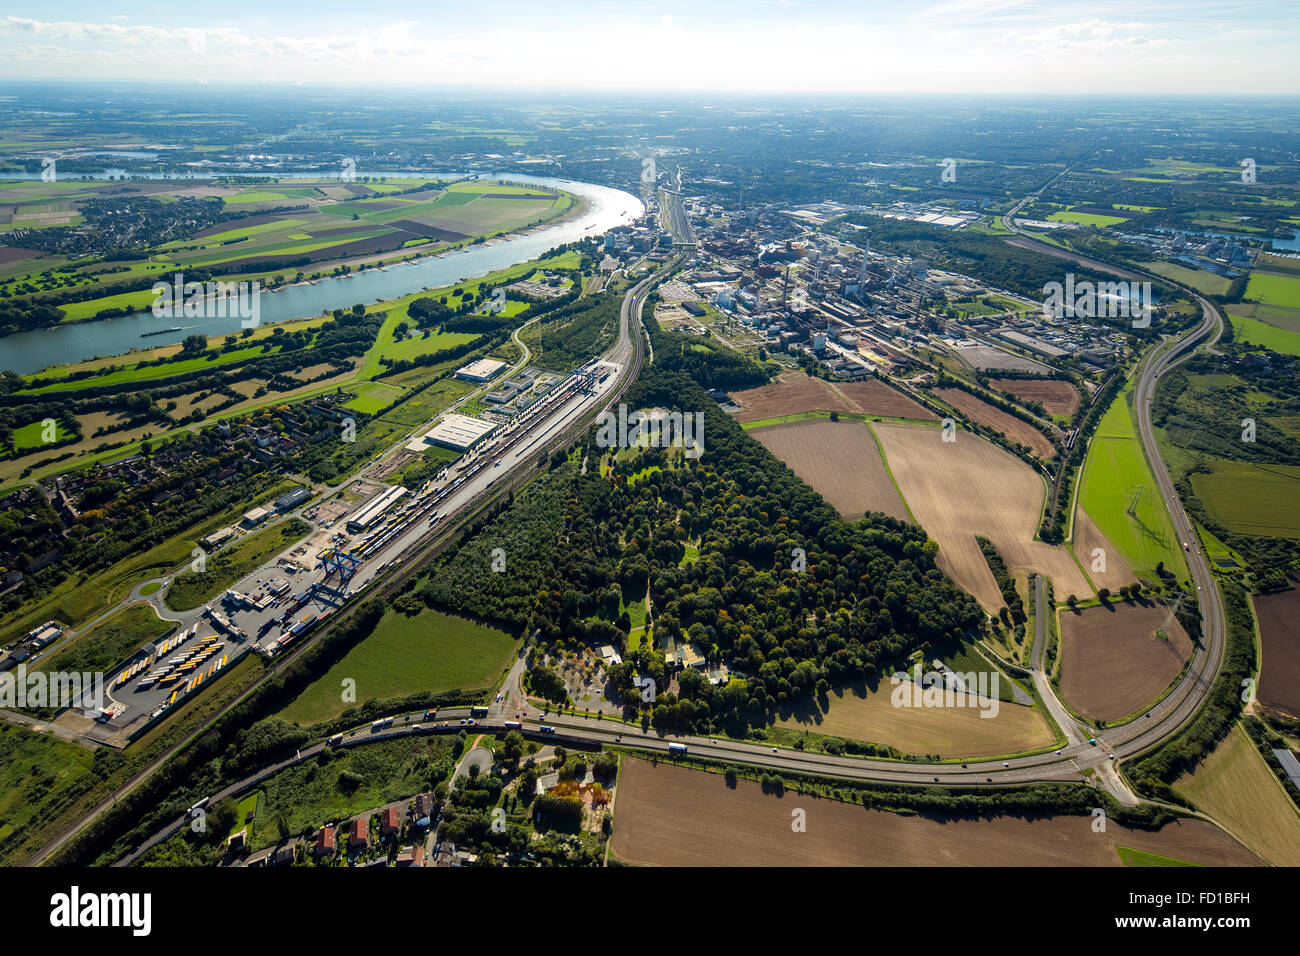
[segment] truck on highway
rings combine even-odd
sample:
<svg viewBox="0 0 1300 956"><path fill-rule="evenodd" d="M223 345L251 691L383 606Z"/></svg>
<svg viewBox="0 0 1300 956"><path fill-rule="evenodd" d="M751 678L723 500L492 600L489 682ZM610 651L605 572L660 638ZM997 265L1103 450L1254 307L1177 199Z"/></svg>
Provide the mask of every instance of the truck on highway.
<svg viewBox="0 0 1300 956"><path fill-rule="evenodd" d="M677 756L682 756L686 754L688 750L688 746L680 743L670 743L668 746L668 751L670 755Z"/></svg>
<svg viewBox="0 0 1300 956"><path fill-rule="evenodd" d="M329 738L327 742L327 746L332 747L338 747L342 742L344 734L340 733Z"/></svg>
<svg viewBox="0 0 1300 956"><path fill-rule="evenodd" d="M521 729L523 724L519 721L505 721L504 726L508 729Z"/></svg>
<svg viewBox="0 0 1300 956"><path fill-rule="evenodd" d="M471 716L477 718L487 717L489 712L488 706L475 706L471 708Z"/></svg>
<svg viewBox="0 0 1300 956"><path fill-rule="evenodd" d="M552 735L556 733L555 728L551 726L541 725L539 728L539 732L543 734L550 734Z"/></svg>

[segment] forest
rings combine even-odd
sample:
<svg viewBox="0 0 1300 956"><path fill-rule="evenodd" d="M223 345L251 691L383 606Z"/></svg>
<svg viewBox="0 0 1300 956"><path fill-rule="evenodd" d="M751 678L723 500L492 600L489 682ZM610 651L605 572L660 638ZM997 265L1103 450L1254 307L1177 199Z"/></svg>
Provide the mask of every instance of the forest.
<svg viewBox="0 0 1300 956"><path fill-rule="evenodd" d="M984 627L982 611L935 566L937 547L919 528L877 514L849 523L723 413L692 378L655 367L628 394L628 407L664 407L705 414L705 451L695 462L664 448L639 451L635 480L622 467L600 477L593 431L572 458L565 459L451 551L413 593L423 602L537 629L539 646L559 651L592 642L626 645L628 616L613 619L612 610L651 594L656 636L695 643L713 665L725 663L739 678L720 688L682 677L682 696L661 695L655 703L655 724L703 731L716 721L764 724L778 707L849 680L871 680L912 653L968 636ZM652 677L663 667L661 654L636 650L628 657ZM508 574L490 573L494 548L506 551ZM790 559L796 547L806 552L806 571ZM694 561L683 562L688 542L699 551ZM631 676L615 668L615 683Z"/></svg>

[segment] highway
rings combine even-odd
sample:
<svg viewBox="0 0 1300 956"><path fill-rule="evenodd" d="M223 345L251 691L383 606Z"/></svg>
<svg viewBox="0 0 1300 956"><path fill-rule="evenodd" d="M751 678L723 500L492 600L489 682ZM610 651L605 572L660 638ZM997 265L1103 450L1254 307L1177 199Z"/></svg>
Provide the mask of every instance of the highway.
<svg viewBox="0 0 1300 956"><path fill-rule="evenodd" d="M475 457L474 472L477 476L446 499L444 518L433 529L418 521L401 537L386 545L380 556L366 562L368 580L357 578L346 608L354 608L363 598L391 596L400 584L417 575L428 560L458 536L470 519L489 503L531 479L534 458L577 437L587 425L613 406L636 378L646 352L638 321L648 291L678 268L684 257L680 254L634 285L625 295L620 310L619 332L614 345L598 360L616 368L604 384L576 398L570 398L551 411L535 438L525 434L497 443L483 455ZM199 730L160 755L121 786L115 793L68 827L31 858L28 865L40 865L113 806L119 798L134 790L193 740L311 646L344 616L336 612L328 627L321 628L281 655L277 655L265 674L217 712ZM496 460L503 461L499 471L494 467Z"/></svg>
<svg viewBox="0 0 1300 956"><path fill-rule="evenodd" d="M877 782L966 787L1020 785L1038 782L1077 782L1085 771L1092 769L1099 783L1125 804L1138 802L1115 769L1118 761L1138 754L1179 732L1201 707L1222 663L1226 636L1223 606L1204 554L1196 547L1185 553L1200 600L1203 636L1183 677L1167 696L1141 718L1104 731L1093 731L1071 717L1056 698L1042 666L1046 641L1044 592L1040 585L1036 602L1036 639L1031 664L1037 690L1069 741L1059 750L1001 760L934 763L841 757L695 735L672 737L609 719L571 715L545 716L530 705L510 714L520 700L519 680L522 662L517 660L502 688L503 702L491 705L492 718L481 729L491 729L499 720L518 719L526 732L536 736L543 724L555 729L557 741L569 739L667 754L670 742L686 744L691 756L774 770ZM1197 541L1159 452L1150 420L1151 401L1159 376L1192 355L1197 347L1212 346L1222 332L1224 319L1213 305L1193 290L1184 290L1203 310L1200 324L1155 346L1143 360L1135 384L1139 436L1181 541ZM634 311L637 318L647 290L681 264L682 255L628 291L621 310L619 338L605 359L624 369L603 407L608 409L636 375L644 354L640 335L632 332ZM374 734L358 727L345 736L349 746L414 731L417 715L400 716L391 732ZM183 816L137 849L130 861L184 823ZM217 797L237 793L268 775L270 769L223 790ZM459 723L445 727L421 726L421 733L459 731ZM438 720L460 720L466 710L440 712ZM303 758L326 745L323 741L302 752ZM1060 257L1062 249L1049 247L1043 250Z"/></svg>

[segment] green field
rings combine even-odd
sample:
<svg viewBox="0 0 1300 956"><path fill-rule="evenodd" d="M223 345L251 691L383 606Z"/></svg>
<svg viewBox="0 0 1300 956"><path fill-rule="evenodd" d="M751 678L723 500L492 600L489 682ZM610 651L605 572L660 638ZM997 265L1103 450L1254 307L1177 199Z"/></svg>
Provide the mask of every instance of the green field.
<svg viewBox="0 0 1300 956"><path fill-rule="evenodd" d="M441 351L448 350L471 341L478 337L477 333L430 332L427 336L421 333L393 342L383 350L384 357L398 361L406 360Z"/></svg>
<svg viewBox="0 0 1300 956"><path fill-rule="evenodd" d="M131 367L93 377L55 382L40 387L23 390L20 394L29 395L70 391L129 382L161 379L184 374L206 368L214 368L243 361L255 356L276 353L280 346L271 346L264 351L263 346L254 346L225 353L209 352L200 357L152 365Z"/></svg>
<svg viewBox="0 0 1300 956"><path fill-rule="evenodd" d="M35 847L34 842L78 796L93 788L100 778L92 769L97 751L65 742L47 734L35 732L0 721L0 863L9 866L20 865Z"/></svg>
<svg viewBox="0 0 1300 956"><path fill-rule="evenodd" d="M1080 480L1078 501L1135 572L1153 577L1156 564L1161 562L1182 580L1187 580L1187 572L1170 518L1143 453L1129 409L1131 386L1126 386L1105 414L1091 443ZM1131 516L1128 512L1140 486L1141 495Z"/></svg>
<svg viewBox="0 0 1300 956"><path fill-rule="evenodd" d="M12 430L14 450L21 451L41 447L46 444L44 440L45 425L43 421L36 421ZM64 427L62 421L55 421L55 442L69 437L71 433ZM0 450L4 450L4 446L0 444Z"/></svg>
<svg viewBox="0 0 1300 956"><path fill-rule="evenodd" d="M1225 294L1232 282L1229 278L1212 273L1167 262L1147 262L1139 264L1152 272L1193 288L1207 295L1220 295Z"/></svg>
<svg viewBox="0 0 1300 956"><path fill-rule="evenodd" d="M1128 221L1127 217L1075 212L1071 209L1053 213L1049 218L1050 220L1102 227L1106 227Z"/></svg>
<svg viewBox="0 0 1300 956"><path fill-rule="evenodd" d="M370 700L457 689L473 691L490 688L499 679L510 662L516 641L503 631L436 611L424 610L412 617L390 610L371 634L280 712L282 718L307 726L336 717L355 704L342 701L342 682L350 677L356 682L356 706Z"/></svg>
<svg viewBox="0 0 1300 956"><path fill-rule="evenodd" d="M1123 846L1116 846L1117 851L1125 867L1197 867L1201 865Z"/></svg>
<svg viewBox="0 0 1300 956"><path fill-rule="evenodd" d="M346 403L343 407L366 414L374 415L389 405L398 396L403 393L401 389L393 386L378 382L370 382L358 386L355 390L357 397Z"/></svg>
<svg viewBox="0 0 1300 956"><path fill-rule="evenodd" d="M1281 354L1300 355L1300 333L1286 330L1252 319L1230 314L1229 318L1232 324L1236 341L1260 346Z"/></svg>
<svg viewBox="0 0 1300 956"><path fill-rule="evenodd" d="M1293 539L1300 538L1300 511L1294 506L1300 495L1300 466L1257 465L1212 458L1208 463L1214 468L1211 474L1194 474L1191 478L1192 487L1211 516L1228 528L1240 534Z"/></svg>
<svg viewBox="0 0 1300 956"><path fill-rule="evenodd" d="M1253 272L1248 282L1244 298L1266 305L1275 305L1293 308L1300 308L1300 278Z"/></svg>

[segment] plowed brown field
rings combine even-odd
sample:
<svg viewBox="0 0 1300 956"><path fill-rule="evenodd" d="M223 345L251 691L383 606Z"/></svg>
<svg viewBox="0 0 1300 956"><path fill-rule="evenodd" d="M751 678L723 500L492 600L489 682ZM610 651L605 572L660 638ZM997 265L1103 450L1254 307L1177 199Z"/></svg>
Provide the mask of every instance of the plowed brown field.
<svg viewBox="0 0 1300 956"><path fill-rule="evenodd" d="M1193 649L1190 638L1168 609L1158 605L1133 605L1114 601L1110 607L1090 607L1077 612L1061 610L1062 652L1060 685L1062 697L1076 712L1092 720L1111 721L1126 717L1154 701L1174 680ZM1168 640L1157 638L1157 631L1166 633Z"/></svg>
<svg viewBox="0 0 1300 956"><path fill-rule="evenodd" d="M733 400L744 409L736 415L737 420L744 422L753 421L813 410L838 411L853 411L845 400L830 388L825 381L811 377L802 372L782 373L777 382L757 388L730 393Z"/></svg>
<svg viewBox="0 0 1300 956"><path fill-rule="evenodd" d="M1050 379L989 379L989 385L1022 401L1039 401L1050 415L1072 416L1079 404L1081 398L1074 386L1068 382Z"/></svg>
<svg viewBox="0 0 1300 956"><path fill-rule="evenodd" d="M1280 710L1291 715L1300 716L1300 590L1293 590L1253 598L1261 632L1262 660L1257 699L1264 706Z"/></svg>
<svg viewBox="0 0 1300 956"><path fill-rule="evenodd" d="M906 418L937 420L938 416L891 386L879 380L828 383L799 371L784 372L773 384L731 393L731 398L744 409L735 415L738 421L747 422L810 411L833 411Z"/></svg>
<svg viewBox="0 0 1300 956"><path fill-rule="evenodd" d="M1153 832L1133 830L1110 821L1104 833L1092 832L1092 817L1060 816L961 819L895 814L793 793L778 796L763 793L759 783L743 779L731 790L722 775L630 758L622 761L611 850L623 860L642 865L697 866L1122 866L1116 847L1122 846L1203 865L1258 866L1257 858L1215 826L1202 820L1183 820ZM791 828L795 810L806 812L804 833Z"/></svg>
<svg viewBox="0 0 1300 956"><path fill-rule="evenodd" d="M921 404L884 382L874 379L860 381L832 383L832 387L847 399L852 410L871 415L932 420L937 420L939 416Z"/></svg>
<svg viewBox="0 0 1300 956"><path fill-rule="evenodd" d="M933 389L934 394L978 423L997 430L1012 441L1027 446L1036 457L1046 460L1054 456L1055 449L1045 435L1032 425L995 407L963 390L954 388Z"/></svg>

